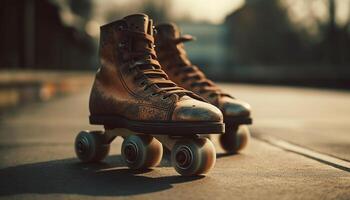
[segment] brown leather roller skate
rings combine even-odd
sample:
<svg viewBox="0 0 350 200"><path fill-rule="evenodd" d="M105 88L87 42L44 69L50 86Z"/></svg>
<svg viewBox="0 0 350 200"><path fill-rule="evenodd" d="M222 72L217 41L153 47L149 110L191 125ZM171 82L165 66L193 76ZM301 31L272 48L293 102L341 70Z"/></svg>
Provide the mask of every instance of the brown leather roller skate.
<svg viewBox="0 0 350 200"><path fill-rule="evenodd" d="M207 173L213 166L216 158L215 150L210 140L200 134L216 133L220 134L224 132L223 116L220 110L208 103L199 96L178 86L168 78L167 74L163 71L157 59L154 47L153 26L152 20L145 14L134 14L101 27L100 46L99 52L101 65L97 73L92 87L89 104L90 112L90 124L104 125L105 131L82 131L76 138L75 147L78 158L85 162L93 162L101 160L108 155L110 144L116 136L120 136L124 138L121 151L123 159L130 168L139 169L153 167L160 163L163 151L162 144L171 150L171 157L174 168L182 175L194 175Z"/></svg>
<svg viewBox="0 0 350 200"><path fill-rule="evenodd" d="M203 72L196 66L191 63L186 53L183 43L194 39L189 35L181 35L179 28L174 23L171 23L156 25L157 34L155 36L156 50L158 58L164 70L168 75L170 79L180 86L193 92L202 97L212 104L219 108L222 112L224 116L224 120L226 127L226 133L221 135L220 136L220 141L223 148L229 153L235 153L245 147L250 136L248 128L243 125L251 124L252 120L250 116L250 108L249 104L239 100L224 92L213 82L207 78Z"/></svg>

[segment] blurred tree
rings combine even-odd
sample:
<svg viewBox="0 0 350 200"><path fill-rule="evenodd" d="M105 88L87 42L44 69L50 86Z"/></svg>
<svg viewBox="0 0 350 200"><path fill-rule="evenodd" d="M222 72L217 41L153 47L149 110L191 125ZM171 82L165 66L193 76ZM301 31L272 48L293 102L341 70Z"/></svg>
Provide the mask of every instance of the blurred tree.
<svg viewBox="0 0 350 200"><path fill-rule="evenodd" d="M170 20L169 19L168 13L169 11L170 5L171 5L169 0L158 1L150 0L145 0L143 4L143 12L147 14L157 23Z"/></svg>
<svg viewBox="0 0 350 200"><path fill-rule="evenodd" d="M124 17L125 16L129 15L132 13L140 13L140 12L144 13L148 15L157 23L169 20L168 10L169 11L170 10L170 6L171 6L170 0L142 0L144 1L140 1L127 4L119 4L108 9L105 13L105 18L107 22L113 21Z"/></svg>
<svg viewBox="0 0 350 200"><path fill-rule="evenodd" d="M0 34L0 68L10 68L51 69L91 69L96 67L96 48L93 40L85 31L83 24L65 22L65 21L82 22L85 20L74 20L75 15L71 13L70 9L64 10L68 5L64 1L42 0L3 0L0 9L0 20L2 27ZM83 9L86 17L90 11L89 9Z"/></svg>
<svg viewBox="0 0 350 200"><path fill-rule="evenodd" d="M349 27L348 29L349 19L343 28L336 23L336 5L337 1L333 0L319 1L316 3L323 3L328 9L327 14L329 20L319 20L314 12L313 1L302 2L307 14L303 20L293 24L288 14L289 8L282 4L282 0L271 0L267 1L259 0L247 0L245 6L227 17L226 23L229 28L229 39L233 54L231 62L240 64L281 65L286 65L301 66L311 64L334 65L348 65L350 62L350 44ZM301 23L311 21L317 26L311 29L310 25L303 27ZM308 30L317 30L311 34ZM289 1L293 4L298 3L294 1Z"/></svg>
<svg viewBox="0 0 350 200"><path fill-rule="evenodd" d="M91 18L91 14L92 8L93 5L91 0L72 0L74 1L69 1L70 7L72 11L76 14L80 16L86 20L89 20Z"/></svg>
<svg viewBox="0 0 350 200"><path fill-rule="evenodd" d="M291 63L295 62L300 54L297 51L301 49L301 45L297 36L293 31L287 17L286 12L280 5L278 0L261 1L259 0L249 0L244 7L230 15L226 19L226 23L229 28L229 40L235 55L233 55L234 62L241 64L272 64Z"/></svg>
<svg viewBox="0 0 350 200"><path fill-rule="evenodd" d="M349 23L349 18L347 23L342 27L336 23L336 0L328 0L329 10L328 9L329 14L329 18L328 22L325 26L325 31L321 34L323 35L323 39L319 46L321 47L323 60L328 64L337 65L350 64L350 41L349 32L347 27ZM322 24L319 25L322 26Z"/></svg>

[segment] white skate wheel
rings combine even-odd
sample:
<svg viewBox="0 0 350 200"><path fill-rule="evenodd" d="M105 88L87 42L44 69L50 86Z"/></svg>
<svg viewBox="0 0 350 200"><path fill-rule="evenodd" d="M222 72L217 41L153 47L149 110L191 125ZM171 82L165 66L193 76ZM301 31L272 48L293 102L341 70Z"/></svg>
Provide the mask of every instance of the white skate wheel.
<svg viewBox="0 0 350 200"><path fill-rule="evenodd" d="M132 169L145 169L156 166L160 163L163 153L163 148L161 143L155 138L151 136L147 135L131 135L127 137L123 142L121 151L123 159L128 167Z"/></svg>
<svg viewBox="0 0 350 200"><path fill-rule="evenodd" d="M250 133L248 127L245 125L242 125L238 126L226 126L226 130L224 134L220 135L220 143L223 149L228 153L234 154L240 151L246 147L248 143L250 137Z"/></svg>
<svg viewBox="0 0 350 200"><path fill-rule="evenodd" d="M197 138L195 139L186 139L178 141L174 146L171 153L171 157L172 163L176 171L180 174L186 176L190 176L204 174L208 172L215 165L216 159L216 154L214 146L210 140L206 138Z"/></svg>

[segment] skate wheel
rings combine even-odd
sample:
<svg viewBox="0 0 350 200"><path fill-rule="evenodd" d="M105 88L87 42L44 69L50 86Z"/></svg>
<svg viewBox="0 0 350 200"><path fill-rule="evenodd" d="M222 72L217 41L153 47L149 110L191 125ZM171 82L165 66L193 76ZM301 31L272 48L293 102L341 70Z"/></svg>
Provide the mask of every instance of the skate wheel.
<svg viewBox="0 0 350 200"><path fill-rule="evenodd" d="M243 125L239 126L226 126L226 130L225 134L220 135L220 143L223 149L228 153L234 154L245 148L247 146L250 136L249 130L247 126Z"/></svg>
<svg viewBox="0 0 350 200"><path fill-rule="evenodd" d="M126 137L122 144L122 148L121 150L122 156L125 162L129 168L134 169L144 169L156 166L160 163L163 153L163 148L161 143L155 138L151 136L147 135L131 135Z"/></svg>
<svg viewBox="0 0 350 200"><path fill-rule="evenodd" d="M77 136L75 140L75 151L78 158L83 162L98 162L104 159L108 154L110 149L110 145L107 143L105 143L105 141L103 133L99 131L91 131L93 132L85 131L81 131Z"/></svg>
<svg viewBox="0 0 350 200"><path fill-rule="evenodd" d="M178 141L174 146L171 153L171 158L172 164L177 172L182 175L187 176L198 175L207 173L214 165L216 160L216 154L214 146L210 140L206 138L198 138L194 139L187 139Z"/></svg>

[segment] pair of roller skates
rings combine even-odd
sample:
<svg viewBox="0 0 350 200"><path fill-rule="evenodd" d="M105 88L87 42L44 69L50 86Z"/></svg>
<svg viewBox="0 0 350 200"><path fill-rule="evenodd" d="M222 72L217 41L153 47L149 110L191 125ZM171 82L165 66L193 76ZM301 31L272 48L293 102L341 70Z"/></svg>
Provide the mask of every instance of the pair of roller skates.
<svg viewBox="0 0 350 200"><path fill-rule="evenodd" d="M110 144L118 135L124 138L121 150L122 157L128 167L135 169L142 169L154 167L160 163L163 153L163 146L171 152L171 161L176 171L182 175L198 175L207 173L215 164L216 156L215 148L207 135L214 134L220 134L220 141L223 148L230 153L234 153L245 147L249 137L249 131L245 125L251 123L249 105L236 99L222 92L214 83L207 79L199 69L191 64L187 57L182 43L191 40L190 36L181 36L179 31L174 24L165 24L154 27L151 19L146 14L134 14L101 27L99 55L101 66L97 72L91 92L89 104L90 114L90 124L104 125L104 131L81 131L75 139L75 150L79 159L84 162L99 162L109 154Z"/></svg>

